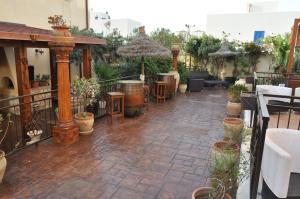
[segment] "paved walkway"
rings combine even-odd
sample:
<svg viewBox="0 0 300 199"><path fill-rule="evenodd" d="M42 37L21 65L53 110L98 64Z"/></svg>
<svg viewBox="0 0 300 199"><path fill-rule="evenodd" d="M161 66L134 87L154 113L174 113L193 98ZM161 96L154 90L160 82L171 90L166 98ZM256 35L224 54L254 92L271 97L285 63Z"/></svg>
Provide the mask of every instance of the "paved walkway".
<svg viewBox="0 0 300 199"><path fill-rule="evenodd" d="M90 198L105 199L149 199L153 198L161 199L165 198L176 199L190 199L192 191L198 186L206 184L208 173L208 167L211 145L215 140L222 138L223 134L222 120L225 114L226 92L222 90L205 90L200 93L192 93L187 95L177 95L175 99L169 100L162 104L150 104L150 110L143 115L136 118L126 118L124 123L116 123L108 126L105 119L96 120L95 131L92 136L81 136L79 142L69 147L65 147L55 144L50 140L40 143L38 147L31 147L16 153L8 158L8 166L4 181L0 188L0 198L21 198L86 199Z"/></svg>

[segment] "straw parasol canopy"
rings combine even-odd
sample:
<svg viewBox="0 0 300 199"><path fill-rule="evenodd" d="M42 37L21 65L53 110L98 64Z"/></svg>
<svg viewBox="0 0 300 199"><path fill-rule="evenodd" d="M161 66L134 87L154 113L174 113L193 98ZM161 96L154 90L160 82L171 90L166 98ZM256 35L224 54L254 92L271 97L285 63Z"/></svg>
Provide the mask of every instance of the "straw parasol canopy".
<svg viewBox="0 0 300 199"><path fill-rule="evenodd" d="M229 49L229 45L228 42L224 41L226 42L223 42L220 49L213 53L211 53L207 54L211 57L229 57L234 56L240 53L232 51Z"/></svg>
<svg viewBox="0 0 300 199"><path fill-rule="evenodd" d="M127 57L141 57L141 75L144 75L144 57L158 56L162 57L166 57L171 55L171 54L170 50L164 47L163 47L158 43L152 40L146 35L144 26L143 26L139 28L139 35L135 38L128 44L126 46L122 46L118 48L117 53L122 56Z"/></svg>

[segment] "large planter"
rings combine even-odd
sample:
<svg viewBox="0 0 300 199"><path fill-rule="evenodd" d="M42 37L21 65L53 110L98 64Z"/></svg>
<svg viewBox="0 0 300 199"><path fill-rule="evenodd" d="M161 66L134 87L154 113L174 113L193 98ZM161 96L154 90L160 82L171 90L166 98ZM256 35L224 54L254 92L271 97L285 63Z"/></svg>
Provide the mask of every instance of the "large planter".
<svg viewBox="0 0 300 199"><path fill-rule="evenodd" d="M1 184L3 179L7 164L7 161L5 157L5 152L1 150L0 151L0 184Z"/></svg>
<svg viewBox="0 0 300 199"><path fill-rule="evenodd" d="M88 135L92 133L93 131L94 118L94 114L89 112L81 112L76 114L75 113L74 119L75 123L78 125L80 131L80 135Z"/></svg>
<svg viewBox="0 0 300 199"><path fill-rule="evenodd" d="M242 136L242 131L244 126L244 122L242 119L236 118L235 118L228 117L223 120L224 130L224 135L225 139L230 139L233 143L238 144L240 144Z"/></svg>
<svg viewBox="0 0 300 199"><path fill-rule="evenodd" d="M229 144L229 142L225 141L218 141L213 144L212 156L213 160L215 159L222 158L238 160L240 155L240 148L238 144Z"/></svg>
<svg viewBox="0 0 300 199"><path fill-rule="evenodd" d="M187 89L187 84L179 84L179 92L181 93L185 93Z"/></svg>
<svg viewBox="0 0 300 199"><path fill-rule="evenodd" d="M241 113L242 109L241 107L241 103L237 103L231 102L229 101L227 104L226 108L227 110L227 114L228 116L239 117Z"/></svg>
<svg viewBox="0 0 300 199"><path fill-rule="evenodd" d="M207 199L209 195L209 193L214 189L211 187L200 187L193 191L192 195L192 199ZM232 199L232 197L228 194L226 192L224 199Z"/></svg>

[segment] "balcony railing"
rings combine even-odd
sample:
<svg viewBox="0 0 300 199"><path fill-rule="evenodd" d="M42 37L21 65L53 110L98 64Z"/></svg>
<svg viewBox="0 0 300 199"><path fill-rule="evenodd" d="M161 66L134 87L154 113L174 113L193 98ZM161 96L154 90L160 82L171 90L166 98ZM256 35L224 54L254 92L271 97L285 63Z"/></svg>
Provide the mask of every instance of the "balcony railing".
<svg viewBox="0 0 300 199"><path fill-rule="evenodd" d="M31 145L36 145L40 142L51 137L51 126L56 124L57 120L56 112L57 108L57 90L34 94L2 99L0 101L0 113L5 117L0 128L3 129L7 126L10 117L11 122L8 131L7 135L0 147L0 149L5 151L7 155ZM125 77L99 82L101 90L100 94L94 98L95 104L86 107L83 102L84 100L80 97L72 95L71 100L73 114L83 111L89 111L94 113L95 119L100 118L106 115L106 96L107 92L116 91L119 89L117 84L118 80L124 80L137 79L137 76L129 76ZM41 139L34 143L27 134L28 131L42 130ZM26 124L22 124L21 116L24 111L31 111L32 115L26 122ZM32 110L24 110L25 106L30 108ZM1 139L3 135L3 131L0 135Z"/></svg>

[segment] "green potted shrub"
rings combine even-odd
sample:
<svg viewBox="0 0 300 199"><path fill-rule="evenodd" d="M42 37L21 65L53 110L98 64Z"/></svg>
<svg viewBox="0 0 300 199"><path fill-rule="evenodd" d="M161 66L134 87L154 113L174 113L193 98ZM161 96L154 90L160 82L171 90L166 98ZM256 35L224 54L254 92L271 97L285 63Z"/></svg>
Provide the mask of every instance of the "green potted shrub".
<svg viewBox="0 0 300 199"><path fill-rule="evenodd" d="M185 93L187 89L187 73L186 71L182 73L181 72L179 87L179 92L181 93Z"/></svg>
<svg viewBox="0 0 300 199"><path fill-rule="evenodd" d="M8 132L9 128L12 123L10 116L10 114L7 114L7 125L4 129L3 127L3 123L4 119L2 114L0 114L0 147ZM0 150L0 184L2 183L3 177L4 176L7 164L7 161L5 157L5 152L2 150Z"/></svg>
<svg viewBox="0 0 300 199"><path fill-rule="evenodd" d="M226 108L227 110L227 115L235 117L239 117L241 113L242 109L241 110L240 96L242 91L247 91L247 88L243 85L239 84L235 84L235 85L230 86L228 90L228 98L229 100Z"/></svg>
<svg viewBox="0 0 300 199"><path fill-rule="evenodd" d="M77 100L82 100L85 111L87 107L92 104L95 103L96 99L96 95L100 92L100 87L96 80L91 78L92 79L79 78L75 80L74 80L72 84L72 93L79 99ZM80 134L83 135L87 135L93 133L94 115L93 113L84 111L85 112L80 112L75 114L74 117L75 122L78 126L80 130Z"/></svg>

